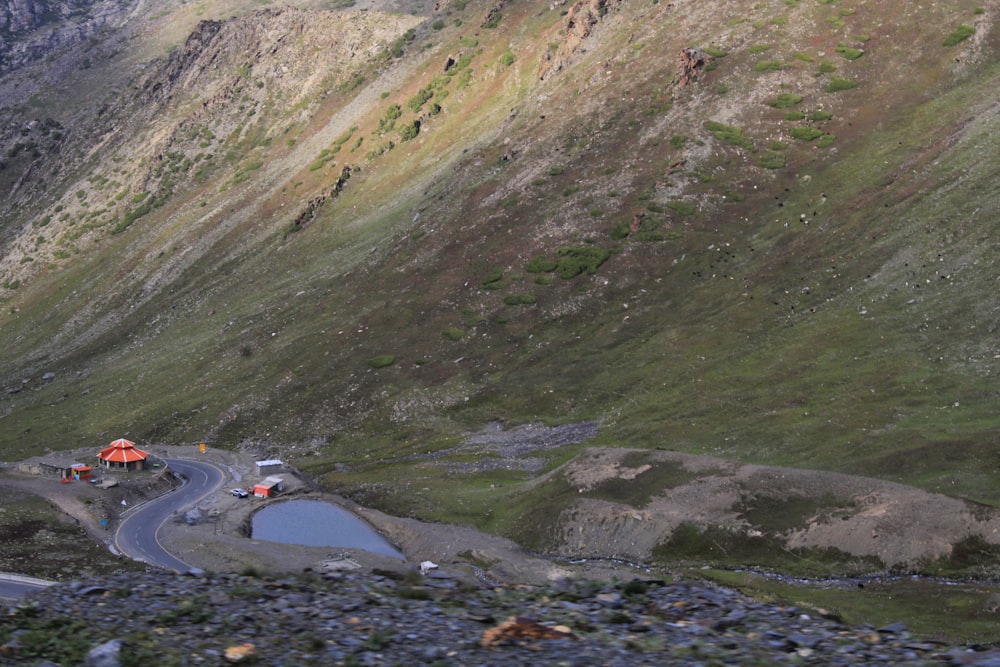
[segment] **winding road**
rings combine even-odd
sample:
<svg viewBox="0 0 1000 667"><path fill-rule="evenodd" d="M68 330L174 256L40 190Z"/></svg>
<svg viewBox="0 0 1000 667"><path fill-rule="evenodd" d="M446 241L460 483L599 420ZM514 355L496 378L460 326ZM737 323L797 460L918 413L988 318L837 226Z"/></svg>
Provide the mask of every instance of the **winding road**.
<svg viewBox="0 0 1000 667"><path fill-rule="evenodd" d="M114 541L115 547L126 556L162 568L183 572L190 570L191 566L168 551L159 540L159 532L163 525L177 514L193 506L206 497L218 491L225 479L225 472L214 464L186 459L170 459L166 461L170 468L185 480L181 487L126 511L115 534Z"/></svg>

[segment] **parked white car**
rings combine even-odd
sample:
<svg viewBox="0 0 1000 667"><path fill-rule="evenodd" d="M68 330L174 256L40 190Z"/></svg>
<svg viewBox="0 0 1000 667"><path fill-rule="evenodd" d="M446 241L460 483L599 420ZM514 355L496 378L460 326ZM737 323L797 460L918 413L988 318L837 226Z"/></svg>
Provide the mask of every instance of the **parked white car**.
<svg viewBox="0 0 1000 667"><path fill-rule="evenodd" d="M230 489L230 493L234 496L240 498L245 498L249 496L249 493L243 489L238 488Z"/></svg>

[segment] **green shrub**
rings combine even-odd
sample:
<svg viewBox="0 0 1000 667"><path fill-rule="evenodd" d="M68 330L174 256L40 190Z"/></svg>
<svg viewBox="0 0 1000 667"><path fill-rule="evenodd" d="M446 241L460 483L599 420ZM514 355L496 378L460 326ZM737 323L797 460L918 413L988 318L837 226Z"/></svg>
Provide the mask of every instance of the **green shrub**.
<svg viewBox="0 0 1000 667"><path fill-rule="evenodd" d="M395 363L395 357L391 355L379 355L368 360L368 366L373 369L378 369L390 366Z"/></svg>
<svg viewBox="0 0 1000 667"><path fill-rule="evenodd" d="M682 200L673 200L667 203L667 208L677 215L684 216L689 216L694 215L697 211L696 205Z"/></svg>
<svg viewBox="0 0 1000 667"><path fill-rule="evenodd" d="M837 92L851 89L857 86L855 82L840 78L834 77L827 85L824 90L829 93Z"/></svg>
<svg viewBox="0 0 1000 667"><path fill-rule="evenodd" d="M825 148L830 146L834 143L836 139L835 135L829 134L824 134L817 143L817 146L821 148Z"/></svg>
<svg viewBox="0 0 1000 667"><path fill-rule="evenodd" d="M759 163L761 167L769 169L777 169L785 167L786 163L786 159L783 154L775 152L770 152L760 156Z"/></svg>
<svg viewBox="0 0 1000 667"><path fill-rule="evenodd" d="M424 87L417 93L407 101L407 107L414 113L418 113L423 105L425 103L433 97L434 91L429 87Z"/></svg>
<svg viewBox="0 0 1000 667"><path fill-rule="evenodd" d="M496 283L502 280L504 274L502 269L495 269L486 275L481 282L481 286L485 287L488 285Z"/></svg>
<svg viewBox="0 0 1000 667"><path fill-rule="evenodd" d="M464 330L460 328L456 327L449 327L442 331L442 335L447 339L452 341L456 341L461 340L464 336Z"/></svg>
<svg viewBox="0 0 1000 667"><path fill-rule="evenodd" d="M816 139L824 134L821 130L813 127L798 127L791 130L791 136L796 139L806 141L811 141Z"/></svg>
<svg viewBox="0 0 1000 667"><path fill-rule="evenodd" d="M516 306L517 305L531 305L537 302L534 296L527 294L511 294L506 296L505 296L503 300L506 305Z"/></svg>
<svg viewBox="0 0 1000 667"><path fill-rule="evenodd" d="M587 246L585 247L561 247L557 252L558 259L555 271L560 278L571 279L582 273L594 274L597 270L610 256L610 251L597 246Z"/></svg>
<svg viewBox="0 0 1000 667"><path fill-rule="evenodd" d="M515 57L511 50L508 48L501 56L499 61L502 66L508 67L515 62Z"/></svg>
<svg viewBox="0 0 1000 667"><path fill-rule="evenodd" d="M780 140L776 140L771 143L769 147L772 151L779 151L784 150L788 148L788 143Z"/></svg>
<svg viewBox="0 0 1000 667"><path fill-rule="evenodd" d="M412 122L407 124L402 130L400 136L400 141L405 142L414 139L419 135L421 125L419 119L414 119Z"/></svg>
<svg viewBox="0 0 1000 667"><path fill-rule="evenodd" d="M629 223L622 222L613 226L611 230L610 235L613 240L624 240L630 235L631 227Z"/></svg>
<svg viewBox="0 0 1000 667"><path fill-rule="evenodd" d="M839 46L834 50L848 60L855 60L864 55L864 51L860 49L842 46Z"/></svg>
<svg viewBox="0 0 1000 667"><path fill-rule="evenodd" d="M749 54L757 54L765 52L771 49L771 45L767 44L756 44L750 46L748 50Z"/></svg>
<svg viewBox="0 0 1000 667"><path fill-rule="evenodd" d="M792 93L781 93L767 102L769 106L782 109L792 107L802 102L802 96Z"/></svg>
<svg viewBox="0 0 1000 667"><path fill-rule="evenodd" d="M440 30L444 28L445 27L445 23L443 20L439 19L432 23L432 29L436 30Z"/></svg>
<svg viewBox="0 0 1000 667"><path fill-rule="evenodd" d="M530 259L526 266L526 271L530 273L546 273L555 271L558 266L558 262L543 255L536 255Z"/></svg>
<svg viewBox="0 0 1000 667"><path fill-rule="evenodd" d="M831 112L824 110L815 110L807 115L809 120L818 122L822 121L826 121L832 119L833 115Z"/></svg>
<svg viewBox="0 0 1000 667"><path fill-rule="evenodd" d="M739 128L714 121L705 121L703 127L714 135L716 139L725 143L752 150L756 149L751 140L744 136Z"/></svg>
<svg viewBox="0 0 1000 667"><path fill-rule="evenodd" d="M399 104L391 104L386 110L382 118L380 119L377 131L378 134L383 134L394 129L396 120L402 115L402 110Z"/></svg>
<svg viewBox="0 0 1000 667"><path fill-rule="evenodd" d="M766 60L764 61L759 61L755 64L754 69L757 72L780 71L785 67L781 61L771 60Z"/></svg>
<svg viewBox="0 0 1000 667"><path fill-rule="evenodd" d="M702 48L703 52L710 56L714 58L722 58L727 55L726 51L721 48L714 46L710 46Z"/></svg>
<svg viewBox="0 0 1000 667"><path fill-rule="evenodd" d="M679 149L683 148L687 140L687 137L683 135L672 135L669 141L672 147Z"/></svg>
<svg viewBox="0 0 1000 667"><path fill-rule="evenodd" d="M975 33L975 28L967 25L960 25L956 30L946 37L942 44L946 47L957 45Z"/></svg>

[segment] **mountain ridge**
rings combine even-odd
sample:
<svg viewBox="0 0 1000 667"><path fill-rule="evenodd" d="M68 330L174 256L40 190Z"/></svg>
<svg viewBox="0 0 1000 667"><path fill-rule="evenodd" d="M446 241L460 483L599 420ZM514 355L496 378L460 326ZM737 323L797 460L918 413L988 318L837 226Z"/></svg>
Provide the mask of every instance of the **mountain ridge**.
<svg viewBox="0 0 1000 667"><path fill-rule="evenodd" d="M48 441L104 439L124 433L144 440L255 448L291 459L321 481L379 506L510 533L517 520L488 518L489 507L515 502L532 480L517 470L453 476L392 463L402 457L442 450L488 422L602 423L595 442L570 444L546 458L552 469L593 445L675 449L742 461L864 474L995 504L996 373L994 271L995 177L982 157L996 148L996 2L915 8L845 2L526 4L471 2L442 5L429 16L363 10L269 9L209 20L170 51L129 70L111 56L106 70L130 72L107 82L112 99L81 98L79 120L62 108L57 128L28 106L4 111L5 203L2 235L2 448L13 459Z"/></svg>

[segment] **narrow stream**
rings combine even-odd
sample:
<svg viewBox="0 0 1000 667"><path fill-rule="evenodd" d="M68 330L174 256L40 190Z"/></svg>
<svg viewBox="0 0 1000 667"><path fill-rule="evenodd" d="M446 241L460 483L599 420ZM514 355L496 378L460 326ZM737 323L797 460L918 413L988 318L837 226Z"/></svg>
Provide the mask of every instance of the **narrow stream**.
<svg viewBox="0 0 1000 667"><path fill-rule="evenodd" d="M254 514L251 525L253 538L289 544L354 548L405 560L405 556L368 524L352 513L331 503L320 500L295 499L271 504Z"/></svg>

